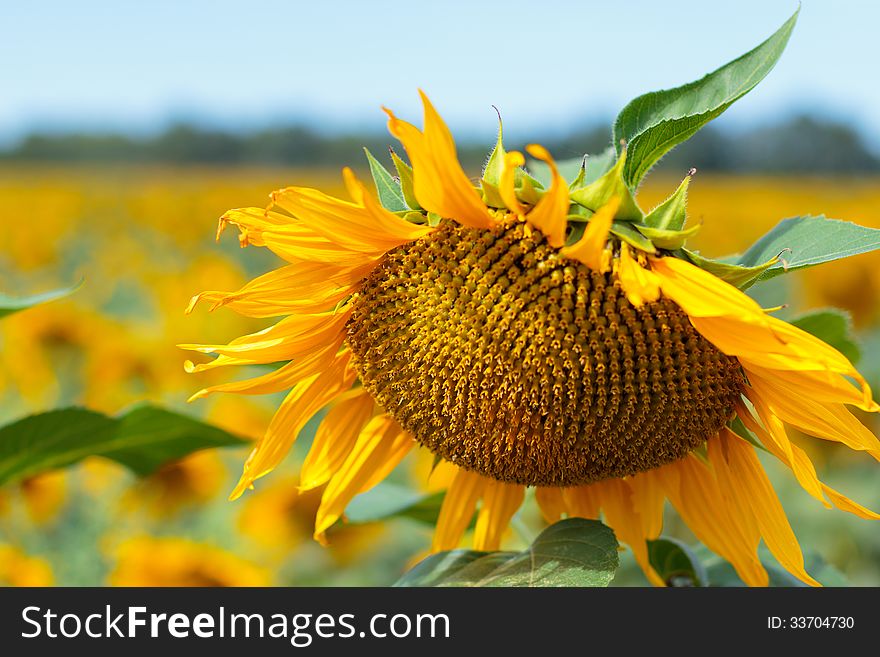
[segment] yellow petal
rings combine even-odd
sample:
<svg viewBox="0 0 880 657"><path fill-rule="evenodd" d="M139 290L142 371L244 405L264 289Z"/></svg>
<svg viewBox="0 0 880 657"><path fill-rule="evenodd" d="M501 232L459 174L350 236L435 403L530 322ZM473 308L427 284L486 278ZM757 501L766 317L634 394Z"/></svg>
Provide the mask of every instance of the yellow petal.
<svg viewBox="0 0 880 657"><path fill-rule="evenodd" d="M520 216L524 216L526 211L524 207L519 201L516 195L515 188L515 175L518 168L524 165L525 160L522 154L516 151L506 152L504 157L502 170L499 182L499 192L503 201L508 209Z"/></svg>
<svg viewBox="0 0 880 657"><path fill-rule="evenodd" d="M769 329L769 318L756 302L736 288L717 277L681 259L672 257L651 258L652 269L658 276L663 293L675 301L691 317L709 317L728 316L753 321Z"/></svg>
<svg viewBox="0 0 880 657"><path fill-rule="evenodd" d="M189 398L189 402L220 392L253 395L260 395L278 392L292 388L307 378L316 376L327 369L331 362L338 357L339 351L342 345L344 336L338 336L335 340L303 357L285 364L278 369L258 377L211 386L195 393ZM197 371L197 367L187 360L187 372Z"/></svg>
<svg viewBox="0 0 880 657"><path fill-rule="evenodd" d="M424 131L419 131L415 126L397 118L390 110L384 109L389 117L389 132L402 142L412 163L415 194L421 206L427 210L456 221L461 225L472 228L492 228L494 220L483 203L477 191L468 179L458 160L453 139L446 125L424 93L420 91L424 109Z"/></svg>
<svg viewBox="0 0 880 657"><path fill-rule="evenodd" d="M599 515L601 501L599 497L598 493L593 485L583 485L579 486L563 488L562 493L563 499L567 512L570 517L579 517L589 519L598 519Z"/></svg>
<svg viewBox="0 0 880 657"><path fill-rule="evenodd" d="M593 485L599 494L601 507L605 515L606 522L613 530L620 541L629 545L637 562L650 582L656 586L665 586L665 582L650 564L647 546L646 523L642 521L641 510L634 506L630 486L621 479L610 479ZM646 513L652 512L646 508Z"/></svg>
<svg viewBox="0 0 880 657"><path fill-rule="evenodd" d="M485 479L482 502L474 531L473 546L475 550L486 551L500 550L501 540L504 532L507 528L512 517L523 502L525 490L524 486Z"/></svg>
<svg viewBox="0 0 880 657"><path fill-rule="evenodd" d="M789 381L795 379L794 372L822 372L848 376L856 380L862 389L861 406L867 410L878 410L871 398L871 391L864 379L843 354L817 338L794 326L766 314L753 300L736 288L700 268L677 258L668 257L651 260L652 268L657 275L662 292L674 301L691 317L691 322L700 333L726 354L737 357L747 367L753 365L759 368L790 371ZM805 383L811 388L821 383L821 378L814 373L805 376ZM845 389L843 381L835 381L828 386L836 395Z"/></svg>
<svg viewBox="0 0 880 657"><path fill-rule="evenodd" d="M631 304L639 308L643 303L655 301L659 298L660 289L658 277L650 270L642 267L630 254L630 247L625 243L621 243L621 247L618 274L621 286Z"/></svg>
<svg viewBox="0 0 880 657"><path fill-rule="evenodd" d="M692 455L656 470L665 493L694 534L711 550L729 561L743 581L750 586L766 586L769 581L769 576L757 556L757 541L749 538L741 525L735 523L728 509L728 504L711 469Z"/></svg>
<svg viewBox="0 0 880 657"><path fill-rule="evenodd" d="M293 360L307 356L323 346L336 342L351 314L350 308L341 311L315 314L300 314L289 316L274 325L256 333L237 338L225 345L191 344L180 344L178 348L209 354L218 354L227 358L218 358L210 362L195 366L192 371L198 372L224 365L260 364Z"/></svg>
<svg viewBox="0 0 880 657"><path fill-rule="evenodd" d="M259 441L245 463L242 476L229 498L237 499L254 481L270 472L283 460L302 428L315 413L341 393L350 388L357 373L350 367L351 353L346 351L339 355L327 369L300 382L291 391L275 413L265 434Z"/></svg>
<svg viewBox="0 0 880 657"><path fill-rule="evenodd" d="M341 466L352 449L362 430L374 413L375 403L371 395L363 387L343 394L329 410L319 426L312 444L301 468L299 490L310 490L326 483Z"/></svg>
<svg viewBox="0 0 880 657"><path fill-rule="evenodd" d="M796 538L789 524L782 507L752 447L738 437L725 430L719 436L723 448L730 468L732 483L738 496L748 501L765 543L783 567L795 576L810 585L821 586L818 582L808 575L804 569L803 556Z"/></svg>
<svg viewBox="0 0 880 657"><path fill-rule="evenodd" d="M638 512L642 527L642 533L648 540L653 540L659 537L662 530L664 509L666 498L660 481L655 471L651 470L630 477L626 481L632 493L632 502L634 509Z"/></svg>
<svg viewBox="0 0 880 657"><path fill-rule="evenodd" d="M317 262L303 262L282 267L254 279L235 292L206 291L193 298L187 310L191 312L197 303L202 300L213 302L212 311L223 305L242 315L261 318L300 313L320 313L326 311L356 291L356 283L371 272L375 264L371 262L364 267L344 268Z"/></svg>
<svg viewBox="0 0 880 657"><path fill-rule="evenodd" d="M595 271L603 272L607 270L602 257L608 237L611 225L620 203L619 197L613 197L608 203L597 211L591 218L580 240L574 244L561 249L561 254L585 264Z"/></svg>
<svg viewBox="0 0 880 657"><path fill-rule="evenodd" d="M527 219L531 224L545 235L549 244L557 249L565 244L568 210L570 205L568 185L559 173L555 162L546 149L539 145L533 144L526 147L529 154L539 160L546 162L550 168L552 179L551 186L527 215Z"/></svg>
<svg viewBox="0 0 880 657"><path fill-rule="evenodd" d="M748 397L754 406L763 425L759 424L742 402L738 403L737 414L747 428L752 431L766 448L780 460L791 468L802 488L829 509L830 505L825 498L813 464L802 451L792 444L781 421L753 390L748 390Z"/></svg>
<svg viewBox="0 0 880 657"><path fill-rule="evenodd" d="M880 461L880 441L841 404L830 404L808 399L797 390L777 381L767 380L751 371L749 381L752 388L781 420L810 435L842 443L854 450L866 451Z"/></svg>
<svg viewBox="0 0 880 657"><path fill-rule="evenodd" d="M814 465L803 450L790 442L785 434L783 424L765 407L761 407L761 417L763 422L771 422L775 430L768 433L752 416L748 410L741 406L738 410L738 415L752 432L756 434L763 445L777 458L792 470L803 488L827 508L831 506L824 495L831 499L831 503L839 509L856 515L865 519L880 519L880 515L855 502L819 480ZM780 448L779 444L782 438L787 444L787 449Z"/></svg>
<svg viewBox="0 0 880 657"><path fill-rule="evenodd" d="M537 487L535 490L535 497L543 518L549 524L554 523L561 519L567 512L565 501L563 495L563 489L558 487Z"/></svg>
<svg viewBox="0 0 880 657"><path fill-rule="evenodd" d="M434 533L431 551L435 552L457 548L465 531L470 523L475 511L477 503L482 495L487 480L476 473L459 468L457 473L444 498Z"/></svg>
<svg viewBox="0 0 880 657"><path fill-rule="evenodd" d="M370 487L389 474L414 445L412 438L400 429L399 425L389 416L381 415L373 418L362 431L354 446L339 469L330 480L322 496L321 503L316 516L314 539L322 543L326 542L325 533L342 515L345 508L354 496Z"/></svg>
<svg viewBox="0 0 880 657"><path fill-rule="evenodd" d="M290 262L314 261L337 266L358 266L369 260L376 260L386 249L382 246L395 243L390 241L374 243L372 233L366 228L359 229L362 239L349 239L347 230L336 225L336 232L346 236L340 238L315 218L320 219L320 209L303 215L309 217L310 223L278 212L246 208L228 211L221 219L221 226L228 224L237 225L241 234L239 238L241 246L255 245L267 247L280 257ZM280 199L292 198L297 187L273 192L273 198ZM285 223L273 223L265 221L257 212L285 218ZM326 220L332 224L333 215L327 215ZM360 220L367 216L360 210ZM322 231L315 228L324 226Z"/></svg>

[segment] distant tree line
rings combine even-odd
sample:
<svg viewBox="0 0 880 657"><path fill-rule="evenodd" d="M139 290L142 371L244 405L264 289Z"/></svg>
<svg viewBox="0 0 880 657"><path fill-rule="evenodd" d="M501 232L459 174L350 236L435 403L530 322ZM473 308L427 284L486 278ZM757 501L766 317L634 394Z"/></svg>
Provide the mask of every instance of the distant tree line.
<svg viewBox="0 0 880 657"><path fill-rule="evenodd" d="M0 162L111 164L165 164L307 166L336 166L362 162L362 147L366 146L378 156L394 141L389 136L374 134L327 135L307 126L293 126L243 134L178 125L155 137L144 139L121 135L71 134L32 134L16 145L0 153ZM660 170L685 171L691 167L712 171L770 173L864 173L880 171L880 158L869 149L858 131L846 124L801 116L773 125L732 133L709 127L668 155L660 164ZM597 126L574 131L564 136L534 140L546 145L557 158L562 159L600 151L610 143L608 128ZM467 170L476 171L482 163L492 144L459 143L459 155Z"/></svg>

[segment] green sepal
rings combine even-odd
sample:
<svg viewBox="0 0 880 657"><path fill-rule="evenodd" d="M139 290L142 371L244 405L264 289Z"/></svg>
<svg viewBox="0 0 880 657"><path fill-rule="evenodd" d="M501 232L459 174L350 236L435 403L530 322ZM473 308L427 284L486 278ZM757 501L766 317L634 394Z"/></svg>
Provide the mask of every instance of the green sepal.
<svg viewBox="0 0 880 657"><path fill-rule="evenodd" d="M656 253L656 249L653 243L634 228L632 224L628 222L623 222L614 220L610 228L610 232L623 241L640 250L652 254Z"/></svg>
<svg viewBox="0 0 880 657"><path fill-rule="evenodd" d="M497 186L485 180L481 180L482 200L488 207L497 208L505 208L506 206L501 196Z"/></svg>
<svg viewBox="0 0 880 657"><path fill-rule="evenodd" d="M497 189L500 184L501 176L503 171L506 152L503 146L502 140L503 136L503 126L499 115L499 123L498 134L496 144L488 158L482 172L481 181L488 183Z"/></svg>
<svg viewBox="0 0 880 657"><path fill-rule="evenodd" d="M415 210L420 210L421 206L416 198L414 190L413 173L413 169L397 155L393 148L388 148L397 172L401 190L405 201L408 208Z"/></svg>
<svg viewBox="0 0 880 657"><path fill-rule="evenodd" d="M584 155L581 161L581 165L576 176L569 185L569 190L574 191L586 185L586 171L587 155Z"/></svg>
<svg viewBox="0 0 880 657"><path fill-rule="evenodd" d="M629 188L624 181L623 174L626 158L626 151L624 150L613 167L593 183L572 192L571 197L572 201L593 211L597 211L614 197L620 197L620 205L615 216L615 221L643 221L644 215Z"/></svg>
<svg viewBox="0 0 880 657"><path fill-rule="evenodd" d="M690 228L682 230L673 230L653 228L639 224L634 224L635 228L643 235L649 239L657 247L669 250L676 250L682 248L688 239L694 236L700 229L702 225L696 225Z"/></svg>
<svg viewBox="0 0 880 657"><path fill-rule="evenodd" d="M435 227L439 225L442 220L442 216L436 213L428 212L427 215L428 225L431 227Z"/></svg>
<svg viewBox="0 0 880 657"><path fill-rule="evenodd" d="M403 213L394 213L400 216L405 220L411 223L418 224L423 224L428 223L428 219L424 213L414 210L410 210Z"/></svg>
<svg viewBox="0 0 880 657"><path fill-rule="evenodd" d="M681 231L686 223L687 190L692 176L696 171L692 169L684 179L675 192L646 215L643 224L651 228L672 231Z"/></svg>
<svg viewBox="0 0 880 657"><path fill-rule="evenodd" d="M682 258L742 290L746 289L755 283L768 269L776 264L779 260L778 256L771 259L762 264L755 266L743 266L730 263L723 260L710 259L702 256L698 253L682 248L679 253Z"/></svg>
<svg viewBox="0 0 880 657"><path fill-rule="evenodd" d="M543 185L524 170L520 168L515 173L515 191L516 195L519 200L531 205L535 205L543 194Z"/></svg>
<svg viewBox="0 0 880 657"><path fill-rule="evenodd" d="M391 174L371 153L365 146L364 151L368 160L371 172L381 205L386 209L392 212L404 211L408 209L406 202L399 183Z"/></svg>

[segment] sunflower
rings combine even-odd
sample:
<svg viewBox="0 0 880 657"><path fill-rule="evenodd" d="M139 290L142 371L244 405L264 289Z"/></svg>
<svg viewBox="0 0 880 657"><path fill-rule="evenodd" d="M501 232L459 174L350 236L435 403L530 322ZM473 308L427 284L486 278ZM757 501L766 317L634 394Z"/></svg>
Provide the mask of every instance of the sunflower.
<svg viewBox="0 0 880 657"><path fill-rule="evenodd" d="M621 178L626 152L592 183L581 174L569 185L544 147L526 148L550 173L546 186L526 172L522 153L505 151L500 137L477 186L462 172L451 133L424 93L423 131L388 112L390 132L403 143L412 168L393 153L405 209L391 211L378 202L348 168L342 171L351 202L293 186L273 193L269 207L235 209L222 216L219 228L237 226L241 245L266 246L288 263L232 292L206 291L193 298L189 310L201 301L254 317L283 317L273 326L223 345L181 345L217 358L186 369L201 371L229 365L284 363L257 378L205 388L194 399L216 392L259 394L290 390L247 461L233 500L280 463L309 418L327 408L299 477L302 490L324 486L313 535L321 542L353 497L379 483L418 445L455 470L439 513L432 550L457 548L476 513L473 547L480 550L498 550L503 534L530 486L548 523L567 516L602 518L631 550L652 584L664 584L648 560L647 541L659 537L667 499L701 541L729 562L748 585L767 585L768 575L757 555L761 541L796 578L814 585L793 532L755 451L760 448L782 462L817 501L869 519L880 517L820 481L806 453L788 438L785 426L880 457L880 442L846 408L878 411L866 381L841 353L812 335L774 317L736 287L685 258L679 247L691 232L679 221L654 221L666 229L631 228L644 215ZM653 215L683 213L688 177L674 195L652 211Z"/></svg>
<svg viewBox="0 0 880 657"><path fill-rule="evenodd" d="M142 536L128 539L116 548L116 566L108 577L109 584L113 586L142 587L248 587L271 585L271 577L265 569L220 548L177 537L156 537Z"/></svg>

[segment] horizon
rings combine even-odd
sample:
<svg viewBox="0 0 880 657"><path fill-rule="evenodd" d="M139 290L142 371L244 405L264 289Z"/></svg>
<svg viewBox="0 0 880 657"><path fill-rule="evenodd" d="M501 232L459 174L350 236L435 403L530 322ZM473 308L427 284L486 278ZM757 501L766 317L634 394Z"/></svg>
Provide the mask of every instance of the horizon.
<svg viewBox="0 0 880 657"><path fill-rule="evenodd" d="M658 5L632 0L626 29L585 29L586 53L578 37L559 41L559 17L565 17L567 30L580 16L585 25L615 25L622 12L615 6L557 0L529 18L527 35L519 30L527 5L519 0L467 6L460 0L438 6L396 6L384 0L365 5L346 1L331 7L262 1L232 10L231 2L176 4L164 1L145 6L109 7L93 0L71 6L51 1L49 13L18 5L2 9L6 24L17 26L0 46L3 61L27 61L27 67L0 67L0 80L8 96L0 111L0 145L7 147L31 134L116 134L149 138L179 123L242 134L291 125L305 125L323 134L383 133L385 126L382 103L416 124L421 118L416 88L424 87L459 138L469 141L493 139L497 125L493 104L501 109L511 139L527 141L530 133L557 135L609 121L628 100L646 91L674 86L696 79L758 44L796 9L795 2L766 4L751 0L732 6L698 6L679 0ZM807 0L785 56L766 81L716 123L725 131L768 125L799 114L850 124L877 150L880 139L880 88L859 82L871 78L873 58L858 55L880 15L880 6L862 1L839 6L820 0ZM662 49L650 49L651 67L643 66L648 47L621 48L619 43L655 43L658 23L667 33ZM334 21L338 39L329 48L319 37L327 31L303 29L298 25ZM589 79L589 86L578 83L570 71L582 71Z"/></svg>

